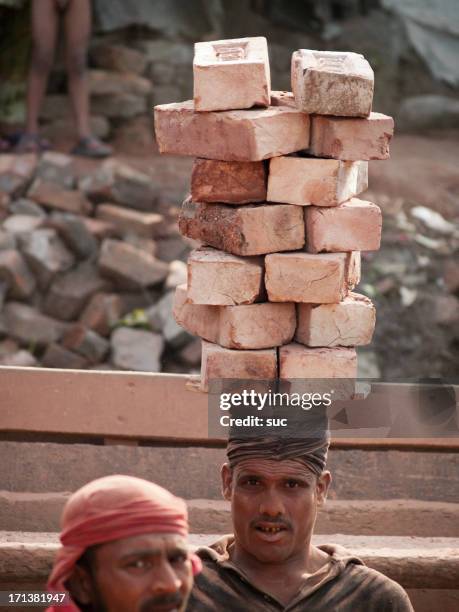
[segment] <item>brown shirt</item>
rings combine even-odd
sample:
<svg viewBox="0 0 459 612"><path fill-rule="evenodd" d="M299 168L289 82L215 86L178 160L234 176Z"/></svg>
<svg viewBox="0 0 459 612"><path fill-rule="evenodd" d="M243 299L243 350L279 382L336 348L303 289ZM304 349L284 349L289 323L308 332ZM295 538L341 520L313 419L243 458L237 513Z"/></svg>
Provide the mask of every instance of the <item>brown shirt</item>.
<svg viewBox="0 0 459 612"><path fill-rule="evenodd" d="M187 609L187 612L336 612L414 612L409 599L402 587L382 574L365 566L361 560L350 555L344 548L331 545L323 545L318 547L329 555L329 561L316 573L307 577L298 593L286 607L269 594L260 590L250 582L246 575L231 562L228 548L234 541L234 536L226 536L210 547L199 548L197 552L203 562L203 571L195 579L195 583Z"/></svg>

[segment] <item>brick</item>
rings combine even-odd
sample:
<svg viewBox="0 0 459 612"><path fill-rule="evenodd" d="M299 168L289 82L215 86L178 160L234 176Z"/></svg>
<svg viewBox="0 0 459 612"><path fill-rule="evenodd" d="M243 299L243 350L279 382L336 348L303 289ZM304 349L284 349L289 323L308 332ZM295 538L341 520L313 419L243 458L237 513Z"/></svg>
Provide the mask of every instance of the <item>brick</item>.
<svg viewBox="0 0 459 612"><path fill-rule="evenodd" d="M366 118L351 118L317 115L311 116L311 142L309 152L316 157L330 157L336 159L352 161L361 160L382 160L390 158L389 145L394 132L394 121L392 117L379 113L373 112Z"/></svg>
<svg viewBox="0 0 459 612"><path fill-rule="evenodd" d="M43 218L47 217L45 211L37 204L31 200L24 198L18 198L9 204L8 208L9 212L13 215L19 215L34 216Z"/></svg>
<svg viewBox="0 0 459 612"><path fill-rule="evenodd" d="M7 194L14 198L22 194L29 184L33 177L36 170L38 157L37 154L2 154L0 158L0 195Z"/></svg>
<svg viewBox="0 0 459 612"><path fill-rule="evenodd" d="M295 109L287 107L270 107L266 109L239 110L203 113L194 112L193 101L155 106L155 131L160 153L183 155L228 161L258 161L276 156L283 155L308 148L309 144L309 116Z"/></svg>
<svg viewBox="0 0 459 612"><path fill-rule="evenodd" d="M290 342L295 331L296 317L294 304L264 303L239 306L213 306L189 304L186 299L187 290L186 285L181 285L176 290L174 302L174 315L177 322L191 334L200 336L206 340L217 343L226 348L239 349L261 349L274 347Z"/></svg>
<svg viewBox="0 0 459 612"><path fill-rule="evenodd" d="M73 189L75 182L75 176L72 157L55 151L46 151L41 157L37 169L36 176L45 181L57 184L66 189Z"/></svg>
<svg viewBox="0 0 459 612"><path fill-rule="evenodd" d="M248 109L254 106L268 107L270 103L270 72L267 43L265 36L194 43L193 73L194 81L194 106L196 111L221 111L235 109Z"/></svg>
<svg viewBox="0 0 459 612"><path fill-rule="evenodd" d="M155 285L163 281L167 276L168 272L168 268L167 264L156 259L150 255L128 244L116 240L106 239L102 244L99 255L98 265L101 273L114 281L121 289L140 289Z"/></svg>
<svg viewBox="0 0 459 612"><path fill-rule="evenodd" d="M123 314L123 306L121 298L118 294L100 292L93 295L80 316L80 322L88 328L103 336L108 336L112 328L119 320Z"/></svg>
<svg viewBox="0 0 459 612"><path fill-rule="evenodd" d="M0 251L7 250L14 250L17 245L17 241L15 236L4 230L0 228Z"/></svg>
<svg viewBox="0 0 459 612"><path fill-rule="evenodd" d="M3 223L3 227L6 231L15 236L18 237L29 234L43 225L43 219L37 216L25 215L16 215L9 216Z"/></svg>
<svg viewBox="0 0 459 612"><path fill-rule="evenodd" d="M203 247L192 251L188 259L188 302L192 304L225 305L250 304L260 300L264 293L264 285L263 280L264 272L263 259L259 257L240 257L210 248Z"/></svg>
<svg viewBox="0 0 459 612"><path fill-rule="evenodd" d="M44 304L44 308L45 312L60 319L68 321L77 318L92 295L98 292L110 290L111 285L107 279L101 277L98 272L96 266L91 262L83 262L75 268L60 276L53 282L48 291Z"/></svg>
<svg viewBox="0 0 459 612"><path fill-rule="evenodd" d="M55 320L41 313L36 309L28 305L17 302L8 302L4 307L2 314L2 318L10 336L25 344L33 343L39 346L46 345L53 342L57 342L62 336L66 329L66 325L60 321Z"/></svg>
<svg viewBox="0 0 459 612"><path fill-rule="evenodd" d="M353 198L335 207L308 207L305 211L306 237L306 249L309 253L355 251L372 251L380 249L382 222L382 213L378 206L368 201Z"/></svg>
<svg viewBox="0 0 459 612"><path fill-rule="evenodd" d="M82 323L76 323L68 328L62 339L62 343L64 347L75 352L88 360L89 363L94 364L101 362L109 351L110 344L107 340L92 330L87 328Z"/></svg>
<svg viewBox="0 0 459 612"><path fill-rule="evenodd" d="M22 252L27 262L37 277L38 283L41 289L45 290L59 273L69 270L75 262L74 256L65 246L58 236L56 230L49 228L42 228L20 238L20 244Z"/></svg>
<svg viewBox="0 0 459 612"><path fill-rule="evenodd" d="M273 202L281 202L304 206L308 205L323 206L335 206L366 190L368 186L368 161L346 162L328 159L320 159L284 156L270 159L267 200Z"/></svg>
<svg viewBox="0 0 459 612"><path fill-rule="evenodd" d="M271 106L287 106L296 109L296 104L294 96L292 92L286 91L271 91Z"/></svg>
<svg viewBox="0 0 459 612"><path fill-rule="evenodd" d="M83 217L82 219L83 223L92 236L98 239L108 238L117 236L117 231L115 227L112 223L89 217Z"/></svg>
<svg viewBox="0 0 459 612"><path fill-rule="evenodd" d="M28 198L43 206L50 208L81 215L85 215L92 212L92 205L86 197L81 191L65 189L54 183L48 182L38 178L33 183L27 194Z"/></svg>
<svg viewBox="0 0 459 612"><path fill-rule="evenodd" d="M357 273L353 254L340 253L310 254L299 252L293 253L278 253L267 255L265 259L265 284L269 301L278 302L331 303L338 303L344 298L352 287Z"/></svg>
<svg viewBox="0 0 459 612"><path fill-rule="evenodd" d="M7 286L7 292L9 296L15 299L25 299L29 297L33 294L36 285L34 277L21 254L16 250L9 249L0 251L0 283L5 282Z"/></svg>
<svg viewBox="0 0 459 612"><path fill-rule="evenodd" d="M351 348L338 347L330 348L309 348L297 343L292 343L279 348L279 377L282 379L317 379L340 378L354 379L357 375L357 357L355 349Z"/></svg>
<svg viewBox="0 0 459 612"><path fill-rule="evenodd" d="M109 222L118 229L121 235L128 233L133 233L146 238L152 238L159 235L165 218L159 214L142 212L110 204L99 204L96 209L96 218Z"/></svg>
<svg viewBox="0 0 459 612"><path fill-rule="evenodd" d="M164 341L161 335L142 330L125 328L119 328L114 331L111 337L112 355L111 359L114 366L119 369L124 370L155 372L159 372L161 368L160 358L164 347Z"/></svg>
<svg viewBox="0 0 459 612"><path fill-rule="evenodd" d="M232 204L240 204L266 201L267 187L267 173L265 164L261 162L232 162L197 158L194 162L191 179L191 196L193 201L212 202L218 202Z"/></svg>
<svg viewBox="0 0 459 612"><path fill-rule="evenodd" d="M370 343L374 331L376 314L375 308L370 299L365 296L355 293L351 293L338 304L323 304L319 305L305 304L297 304L297 310L298 322L295 337L296 341L311 347L358 346L366 345Z"/></svg>
<svg viewBox="0 0 459 612"><path fill-rule="evenodd" d="M149 175L117 160L108 159L99 166L95 172L80 179L77 186L94 202L112 202L142 211L152 211L156 201L159 191L158 187Z"/></svg>
<svg viewBox="0 0 459 612"><path fill-rule="evenodd" d="M47 368L72 369L83 369L87 367L88 363L87 359L55 343L51 343L47 348L41 359L41 366Z"/></svg>
<svg viewBox="0 0 459 612"><path fill-rule="evenodd" d="M360 54L348 52L318 51L300 49L292 54L291 73L292 89L297 105L304 113L326 115L367 117L371 113L374 87L374 73L368 61Z"/></svg>
<svg viewBox="0 0 459 612"><path fill-rule="evenodd" d="M182 234L216 248L233 254L246 256L299 249L303 247L305 234L303 212L300 207L283 204L253 205L246 205L235 208L227 205L196 203L186 199L183 205L179 220L179 229Z"/></svg>
<svg viewBox="0 0 459 612"><path fill-rule="evenodd" d="M209 382L215 379L239 379L262 380L272 380L277 378L277 358L276 349L271 348L267 349L255 350L248 351L227 349L220 346L203 340L202 345L201 372L201 389L207 391L209 387Z"/></svg>

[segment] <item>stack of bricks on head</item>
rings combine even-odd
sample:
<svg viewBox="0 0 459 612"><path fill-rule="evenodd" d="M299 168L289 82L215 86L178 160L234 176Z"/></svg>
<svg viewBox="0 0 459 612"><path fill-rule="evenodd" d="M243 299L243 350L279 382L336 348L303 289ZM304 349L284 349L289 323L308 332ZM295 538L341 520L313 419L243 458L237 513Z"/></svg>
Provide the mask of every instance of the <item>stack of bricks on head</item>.
<svg viewBox="0 0 459 612"><path fill-rule="evenodd" d="M357 370L356 346L370 343L375 325L375 308L369 298L352 291L360 280L360 251L376 251L380 245L382 219L380 207L358 197L368 187L368 160L387 159L394 126L393 118L372 111L374 74L364 56L350 52L326 52L300 49L292 54L292 92L271 91L267 41L262 37L196 43L194 61L194 100L155 106L155 130L160 153L194 156L190 195L183 204L178 224L182 234L203 244L189 255L187 284L177 287L174 306L175 320L187 331L202 338L201 389L208 390L209 380L225 378L244 379L301 379L356 378Z"/></svg>

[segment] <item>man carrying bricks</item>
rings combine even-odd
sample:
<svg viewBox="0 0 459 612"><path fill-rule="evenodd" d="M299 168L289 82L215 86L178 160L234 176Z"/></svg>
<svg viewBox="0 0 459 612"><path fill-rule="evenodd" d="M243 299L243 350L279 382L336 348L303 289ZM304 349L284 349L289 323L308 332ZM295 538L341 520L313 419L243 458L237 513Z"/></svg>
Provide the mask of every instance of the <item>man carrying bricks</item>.
<svg viewBox="0 0 459 612"><path fill-rule="evenodd" d="M62 517L61 548L57 556L48 584L51 593L70 591L72 601L71 605L48 608L48 612L94 612L185 611L193 580L193 575L200 571L201 563L198 557L189 553L187 547L188 525L186 503L156 484L140 479L127 476L111 476L98 479L84 486L71 496L66 505Z"/></svg>
<svg viewBox="0 0 459 612"><path fill-rule="evenodd" d="M221 469L223 494L231 503L234 535L225 536L210 547L201 547L197 552L203 563L203 571L196 579L187 610L191 612L229 611L242 612L308 611L373 612L379 611L408 612L413 610L407 595L399 585L380 573L367 567L358 559L339 546L329 545L314 546L311 541L318 508L324 504L331 479L330 472L325 469L329 441L324 429L316 428L314 433L304 437L274 436L235 437L232 432L227 448L228 461Z"/></svg>

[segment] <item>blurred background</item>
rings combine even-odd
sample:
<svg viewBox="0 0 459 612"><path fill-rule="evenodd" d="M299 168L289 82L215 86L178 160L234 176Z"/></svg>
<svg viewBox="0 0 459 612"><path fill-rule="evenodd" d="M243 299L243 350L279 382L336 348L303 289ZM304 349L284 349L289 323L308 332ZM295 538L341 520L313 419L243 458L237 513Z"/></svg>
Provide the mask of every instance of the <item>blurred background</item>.
<svg viewBox="0 0 459 612"><path fill-rule="evenodd" d="M391 160L370 162L370 189L364 197L377 203L384 212L383 244L379 252L363 255L362 281L358 290L372 298L377 308L377 326L372 345L359 350L360 375L387 378L449 377L459 373L459 26L459 3L453 0L217 0L93 0L93 32L88 59L92 131L113 146L114 155L105 161L49 155L19 157L10 151L0 156L0 360L2 364L176 372L199 371L200 342L186 334L172 319L173 288L186 279L186 257L194 244L179 235L175 219L187 190L193 159L158 156L154 140L152 105L191 99L193 46L194 41L260 35L268 38L273 89L290 90L290 58L297 48L349 50L364 54L375 71L374 110L395 116L396 132L391 148ZM31 48L29 2L0 0L0 134L12 140L24 124L26 80ZM54 150L66 155L76 139L60 42L41 114L41 135L51 141ZM102 259L101 245L107 239L118 240L117 255L126 262L126 248L132 256L121 278L114 257L111 270ZM145 252L157 268L159 281L140 283L134 270L143 265ZM135 220L118 209L102 213L101 203L141 213Z"/></svg>

